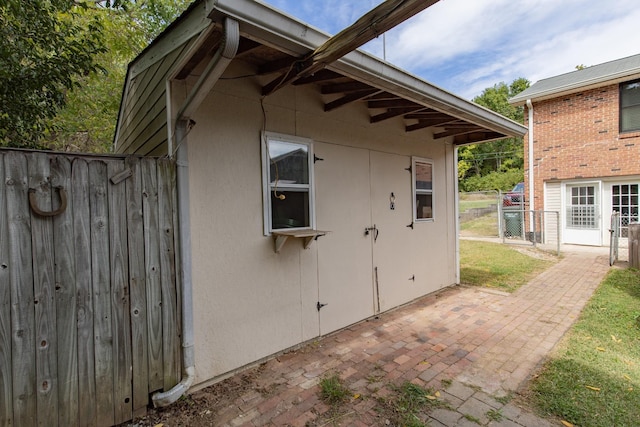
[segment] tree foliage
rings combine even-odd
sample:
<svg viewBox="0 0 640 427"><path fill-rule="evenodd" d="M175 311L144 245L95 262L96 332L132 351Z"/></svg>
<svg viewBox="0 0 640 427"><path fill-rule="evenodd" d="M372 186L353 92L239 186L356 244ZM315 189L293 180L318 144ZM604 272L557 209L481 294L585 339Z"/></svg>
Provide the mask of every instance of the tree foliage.
<svg viewBox="0 0 640 427"><path fill-rule="evenodd" d="M461 147L459 151L458 171L461 189L465 191L490 190L508 190L516 183L523 180L523 143L522 138L506 138L504 139ZM524 111L523 107L515 107L508 103L508 99L518 94L530 86L530 82L524 78L518 78L508 85L502 82L484 90L481 94L473 99L474 102L522 124ZM491 174L492 179L480 179ZM486 186L486 188L476 188L480 186ZM500 174L504 175L499 178Z"/></svg>
<svg viewBox="0 0 640 427"><path fill-rule="evenodd" d="M30 148L48 148L79 151L108 151L112 142L127 64L189 4L189 0L115 0L107 1L55 0L10 0L0 5L0 47L2 61L0 65L0 145Z"/></svg>
<svg viewBox="0 0 640 427"><path fill-rule="evenodd" d="M86 20L81 27L77 18L83 7L71 0L28 1L18 0L9 0L0 4L0 112L0 144L34 148L39 146L38 142L44 133L47 119L54 117L59 108L65 104L65 94L75 86L75 77L95 72L100 68L93 58L106 50L101 35L102 27L98 19Z"/></svg>

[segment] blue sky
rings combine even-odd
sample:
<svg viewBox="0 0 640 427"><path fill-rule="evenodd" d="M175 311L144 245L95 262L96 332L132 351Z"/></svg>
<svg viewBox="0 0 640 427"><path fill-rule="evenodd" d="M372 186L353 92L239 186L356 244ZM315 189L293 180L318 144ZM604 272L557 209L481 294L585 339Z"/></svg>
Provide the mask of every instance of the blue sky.
<svg viewBox="0 0 640 427"><path fill-rule="evenodd" d="M640 53L640 8L637 0L442 0L385 34L386 60L442 88L469 100L500 81L508 83L519 77L525 77L533 83L541 79L573 71L577 65L594 65ZM329 34L335 34L381 2L381 0L262 0L267 3ZM383 38L379 37L362 48L379 57L383 56Z"/></svg>

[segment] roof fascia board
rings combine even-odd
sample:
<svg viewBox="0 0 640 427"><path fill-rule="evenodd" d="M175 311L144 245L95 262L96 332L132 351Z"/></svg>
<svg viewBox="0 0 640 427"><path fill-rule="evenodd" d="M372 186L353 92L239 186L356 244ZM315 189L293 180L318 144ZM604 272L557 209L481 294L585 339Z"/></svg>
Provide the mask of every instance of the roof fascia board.
<svg viewBox="0 0 640 427"><path fill-rule="evenodd" d="M527 99L539 101L555 98L577 92L620 83L630 80L640 78L640 70L635 69L623 72L592 79L558 87L544 91L534 92L527 95L517 95L510 99L509 103L517 106L524 105Z"/></svg>
<svg viewBox="0 0 640 427"><path fill-rule="evenodd" d="M135 61L130 68L129 77L132 79L163 58L171 52L199 34L211 24L204 4L200 4L195 7L184 17L177 23L176 28L166 33L164 37L159 38L156 43L152 43L147 51L143 52Z"/></svg>

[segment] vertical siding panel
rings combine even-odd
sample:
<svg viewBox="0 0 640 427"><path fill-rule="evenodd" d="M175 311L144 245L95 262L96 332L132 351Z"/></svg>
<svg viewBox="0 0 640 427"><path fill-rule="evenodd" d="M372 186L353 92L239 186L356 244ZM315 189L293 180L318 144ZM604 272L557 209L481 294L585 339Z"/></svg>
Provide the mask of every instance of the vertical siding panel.
<svg viewBox="0 0 640 427"><path fill-rule="evenodd" d="M53 227L55 264L55 287L57 342L58 398L60 402L58 417L58 426L78 426L78 374L77 315L73 228L73 196L71 186L71 162L67 156L57 155L51 159L51 182L53 186L61 186L67 193L67 207L62 213L53 218ZM59 199L54 196L52 200L52 210L60 207Z"/></svg>
<svg viewBox="0 0 640 427"><path fill-rule="evenodd" d="M92 250L91 243L91 224L89 178L88 163L83 159L75 159L72 164L71 187L71 201L73 208L73 226L74 252L77 293L76 302L77 306L78 370L78 417L80 425L96 425L96 393L95 370L94 337L94 318L91 259Z"/></svg>
<svg viewBox="0 0 640 427"><path fill-rule="evenodd" d="M158 170L159 233L160 250L163 323L164 390L169 389L179 382L181 370L180 349L180 333L178 311L178 296L176 292L176 283L174 238L173 209L172 189L175 177L169 162L158 161Z"/></svg>
<svg viewBox="0 0 640 427"><path fill-rule="evenodd" d="M9 268L10 264L9 259L9 243L7 217L7 208L5 186L6 179L4 161L4 155L0 152L0 426L7 426L13 425L12 385L11 332L11 300Z"/></svg>
<svg viewBox="0 0 640 427"><path fill-rule="evenodd" d="M126 183L108 184L110 249L112 313L114 376L114 399L115 423L120 423L132 419L132 396L131 357L130 312L128 274L127 224ZM124 161L109 161L107 165L107 176L112 176L122 171L124 165Z"/></svg>
<svg viewBox="0 0 640 427"><path fill-rule="evenodd" d="M110 426L114 424L114 383L113 340L109 258L110 254L109 241L108 195L107 184L108 180L106 163L99 161L91 161L89 167L91 222L91 250L92 282L94 309L94 331L96 392L97 410L96 417L97 425L103 425Z"/></svg>
<svg viewBox="0 0 640 427"><path fill-rule="evenodd" d="M127 213L128 233L130 305L131 325L133 406L134 416L138 415L136 411L145 409L148 403L149 390L148 383L148 360L147 339L148 335L147 328L147 307L145 281L144 242L144 234L142 210L142 178L139 158L129 157L126 161L126 166L132 170L132 176L126 180Z"/></svg>
<svg viewBox="0 0 640 427"><path fill-rule="evenodd" d="M35 342L33 278L31 252L30 221L28 198L27 163L26 156L21 153L10 152L5 155L6 181L6 198L8 223L9 257L12 321L12 367L13 423L17 426L36 426L37 400L35 387L36 381L36 369Z"/></svg>
<svg viewBox="0 0 640 427"><path fill-rule="evenodd" d="M149 392L163 389L164 385L163 372L162 307L162 292L160 280L160 258L158 237L159 233L158 216L158 197L156 161L152 159L142 159L142 166L144 230L145 254L146 287L147 297L149 357Z"/></svg>

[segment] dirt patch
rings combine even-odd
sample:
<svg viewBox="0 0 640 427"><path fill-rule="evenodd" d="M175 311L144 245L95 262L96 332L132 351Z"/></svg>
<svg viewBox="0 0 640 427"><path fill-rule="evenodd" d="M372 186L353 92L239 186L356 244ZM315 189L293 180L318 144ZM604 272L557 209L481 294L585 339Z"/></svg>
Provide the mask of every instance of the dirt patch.
<svg viewBox="0 0 640 427"><path fill-rule="evenodd" d="M121 425L120 427L149 427L162 426L167 427L182 426L205 427L218 425L219 420L224 417L225 411L235 410L238 404L238 400L242 395L246 399L252 395L256 397L268 395L274 392L276 388L276 384L264 386L257 382L264 368L263 364L188 395L183 396L176 402L164 408L149 409L147 415Z"/></svg>

